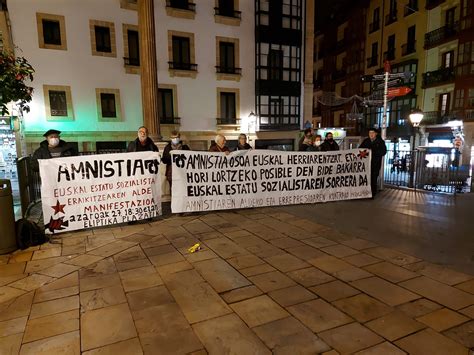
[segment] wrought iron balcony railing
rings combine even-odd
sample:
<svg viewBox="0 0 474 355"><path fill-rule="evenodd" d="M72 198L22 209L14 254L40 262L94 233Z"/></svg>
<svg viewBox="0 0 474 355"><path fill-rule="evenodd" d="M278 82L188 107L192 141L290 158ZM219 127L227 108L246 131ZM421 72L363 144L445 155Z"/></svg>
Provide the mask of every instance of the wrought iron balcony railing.
<svg viewBox="0 0 474 355"><path fill-rule="evenodd" d="M197 71L197 64L188 63L178 62L168 62L169 66L169 69L182 70L193 71Z"/></svg>
<svg viewBox="0 0 474 355"><path fill-rule="evenodd" d="M414 42L409 42L402 45L402 56L408 55L416 52L416 41L412 41Z"/></svg>
<svg viewBox="0 0 474 355"><path fill-rule="evenodd" d="M459 23L457 20L455 23L449 24L425 34L424 48L427 49L438 45L455 37L459 31Z"/></svg>
<svg viewBox="0 0 474 355"><path fill-rule="evenodd" d="M170 8L174 8L184 10L195 12L196 10L196 4L188 1L179 1L167 0L166 2L166 6Z"/></svg>
<svg viewBox="0 0 474 355"><path fill-rule="evenodd" d="M438 70L429 72L423 74L423 78L422 83L423 88L431 87L440 85L454 81L455 75L454 68L450 67L451 68L442 68Z"/></svg>
<svg viewBox="0 0 474 355"><path fill-rule="evenodd" d="M230 74L241 75L242 68L233 67L217 66L216 67L216 71L217 73Z"/></svg>

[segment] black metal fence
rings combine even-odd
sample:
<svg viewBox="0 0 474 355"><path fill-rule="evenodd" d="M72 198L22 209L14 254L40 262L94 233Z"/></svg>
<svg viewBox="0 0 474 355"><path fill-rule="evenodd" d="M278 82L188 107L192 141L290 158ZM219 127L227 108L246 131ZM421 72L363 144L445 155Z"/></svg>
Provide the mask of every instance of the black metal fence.
<svg viewBox="0 0 474 355"><path fill-rule="evenodd" d="M440 149L426 150L424 149L412 151L391 150L386 153L384 167L384 184L399 187L404 187L422 190L453 194L462 192L467 190L469 186L469 166L459 166L459 157L454 149L446 148L438 148Z"/></svg>

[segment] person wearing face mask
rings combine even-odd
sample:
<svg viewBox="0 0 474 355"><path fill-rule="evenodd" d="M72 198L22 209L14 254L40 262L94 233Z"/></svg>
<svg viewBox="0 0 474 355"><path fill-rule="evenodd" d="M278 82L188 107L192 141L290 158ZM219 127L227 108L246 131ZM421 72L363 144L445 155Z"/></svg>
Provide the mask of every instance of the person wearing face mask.
<svg viewBox="0 0 474 355"><path fill-rule="evenodd" d="M128 152L132 152L149 151L158 152L159 150L158 148L150 137L148 137L148 130L146 127L142 126L138 129L138 136L135 140L130 142L127 149Z"/></svg>
<svg viewBox="0 0 474 355"><path fill-rule="evenodd" d="M337 151L340 149L339 148L338 144L334 141L333 136L334 135L330 132L327 132L325 136L325 140L321 145L321 151Z"/></svg>
<svg viewBox="0 0 474 355"><path fill-rule="evenodd" d="M162 162L166 164L166 177L169 183L171 189L172 183L172 161L170 152L177 150L190 150L189 146L184 144L183 143L180 137L180 133L177 131L172 131L170 137L171 141L165 146L162 157Z"/></svg>
<svg viewBox="0 0 474 355"><path fill-rule="evenodd" d="M307 151L317 151L317 152L321 151L322 138L321 135L316 135L314 139L313 145L309 147L308 147Z"/></svg>
<svg viewBox="0 0 474 355"><path fill-rule="evenodd" d="M308 151L311 146L312 148L313 144L313 130L310 128L308 128L304 130L304 134L299 143L299 151Z"/></svg>
<svg viewBox="0 0 474 355"><path fill-rule="evenodd" d="M39 166L38 159L48 159L60 157L77 156L78 154L77 150L71 145L64 141L60 139L61 132L57 130L50 129L43 135L46 139L40 143L40 147L34 152L32 159L32 166L34 171L39 171Z"/></svg>

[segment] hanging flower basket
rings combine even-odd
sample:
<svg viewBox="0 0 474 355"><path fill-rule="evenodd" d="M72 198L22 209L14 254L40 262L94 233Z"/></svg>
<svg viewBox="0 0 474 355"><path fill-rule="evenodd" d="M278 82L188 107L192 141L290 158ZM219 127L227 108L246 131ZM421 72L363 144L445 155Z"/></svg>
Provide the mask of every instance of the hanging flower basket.
<svg viewBox="0 0 474 355"><path fill-rule="evenodd" d="M34 70L33 68L24 57L15 57L13 53L5 51L0 51L0 115L4 116L9 114L7 104L11 102L15 102L21 111L29 112L30 110L28 104L32 99L33 88L25 84L32 81Z"/></svg>

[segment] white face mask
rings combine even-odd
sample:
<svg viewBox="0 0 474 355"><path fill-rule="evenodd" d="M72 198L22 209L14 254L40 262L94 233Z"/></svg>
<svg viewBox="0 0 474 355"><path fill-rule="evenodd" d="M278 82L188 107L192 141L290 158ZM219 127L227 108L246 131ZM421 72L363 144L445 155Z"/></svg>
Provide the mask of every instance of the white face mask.
<svg viewBox="0 0 474 355"><path fill-rule="evenodd" d="M317 147L321 145L321 141L317 140L318 141L314 141L314 145Z"/></svg>
<svg viewBox="0 0 474 355"><path fill-rule="evenodd" d="M48 144L53 147L57 146L59 143L59 138L51 138L49 139L48 140Z"/></svg>
<svg viewBox="0 0 474 355"><path fill-rule="evenodd" d="M176 145L180 143L180 138L178 137L174 138L171 139L172 144Z"/></svg>

